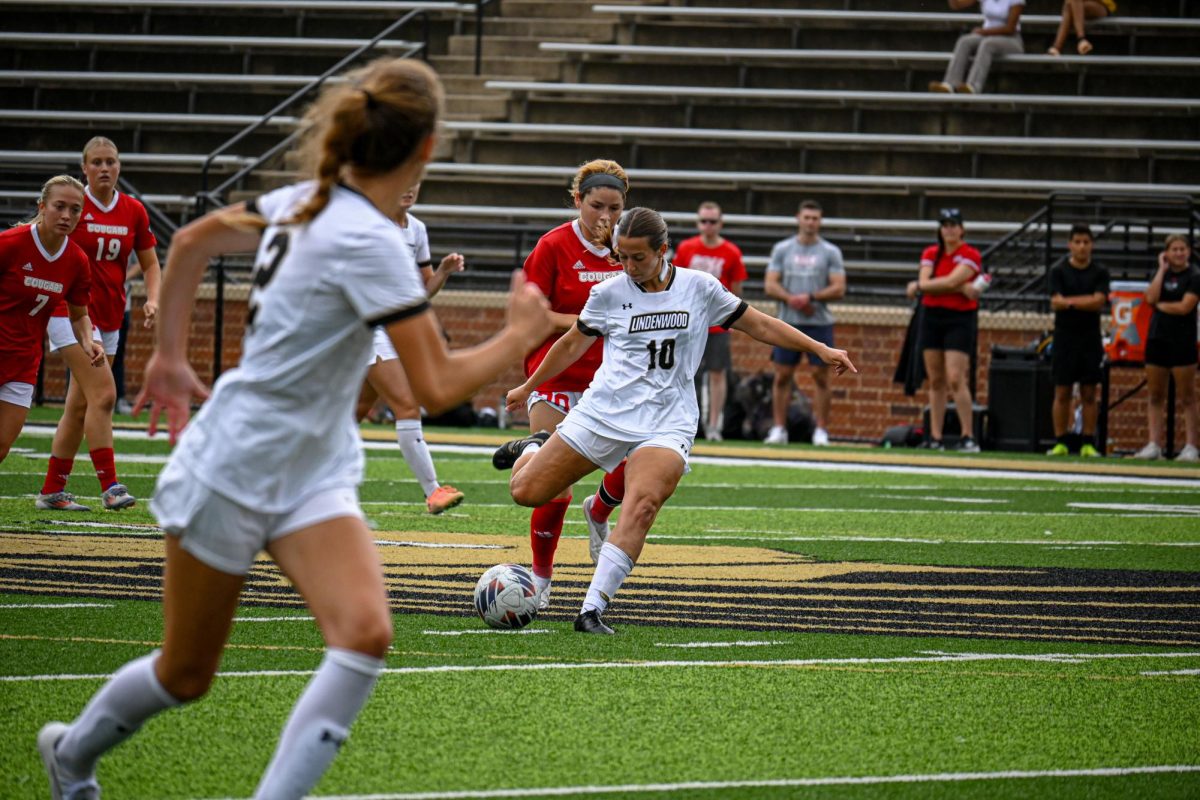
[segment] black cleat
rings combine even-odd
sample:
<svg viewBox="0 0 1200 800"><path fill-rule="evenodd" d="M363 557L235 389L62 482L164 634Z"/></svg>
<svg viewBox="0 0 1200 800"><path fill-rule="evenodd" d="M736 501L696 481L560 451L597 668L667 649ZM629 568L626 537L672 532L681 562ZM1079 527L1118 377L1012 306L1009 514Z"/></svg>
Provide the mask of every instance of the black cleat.
<svg viewBox="0 0 1200 800"><path fill-rule="evenodd" d="M574 630L578 632L594 634L611 635L616 634L614 630L603 622L599 612L595 609L586 611L578 615L574 622Z"/></svg>
<svg viewBox="0 0 1200 800"><path fill-rule="evenodd" d="M526 447L533 443L544 444L551 434L547 431L541 430L526 437L509 441L500 446L493 454L492 462L495 468L501 470L511 469Z"/></svg>

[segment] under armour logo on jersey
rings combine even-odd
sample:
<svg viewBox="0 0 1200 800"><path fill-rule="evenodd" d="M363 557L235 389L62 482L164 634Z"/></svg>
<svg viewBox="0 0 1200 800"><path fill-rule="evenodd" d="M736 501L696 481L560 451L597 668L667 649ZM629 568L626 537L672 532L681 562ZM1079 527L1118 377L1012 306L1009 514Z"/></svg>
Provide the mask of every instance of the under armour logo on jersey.
<svg viewBox="0 0 1200 800"><path fill-rule="evenodd" d="M581 260L577 260L573 266L573 269L582 270L587 269Z"/></svg>
<svg viewBox="0 0 1200 800"><path fill-rule="evenodd" d="M31 263L27 263L23 265L22 269L26 271L33 271L33 267Z"/></svg>
<svg viewBox="0 0 1200 800"><path fill-rule="evenodd" d="M622 305L622 309L627 310L634 308L632 303L623 303Z"/></svg>
<svg viewBox="0 0 1200 800"><path fill-rule="evenodd" d="M92 220L94 219L93 215L89 212L84 217L85 220Z"/></svg>

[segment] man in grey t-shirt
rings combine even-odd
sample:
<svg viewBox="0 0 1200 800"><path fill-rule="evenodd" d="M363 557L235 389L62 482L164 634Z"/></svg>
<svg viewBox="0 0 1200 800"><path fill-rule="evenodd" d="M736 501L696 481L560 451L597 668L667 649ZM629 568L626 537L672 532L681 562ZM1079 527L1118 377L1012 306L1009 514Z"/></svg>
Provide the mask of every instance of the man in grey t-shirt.
<svg viewBox="0 0 1200 800"><path fill-rule="evenodd" d="M814 339L832 347L834 318L825 303L843 298L846 290L846 277L840 249L819 236L822 218L822 207L816 201L804 200L797 214L799 234L774 245L765 277L766 295L780 301L780 318ZM769 444L788 443L787 412L800 353L776 347L772 353L775 374L772 394L773 408L773 426L764 442ZM809 356L814 384L814 411L816 426L812 441L817 446L827 445L829 440L827 431L830 409L830 395L827 366Z"/></svg>

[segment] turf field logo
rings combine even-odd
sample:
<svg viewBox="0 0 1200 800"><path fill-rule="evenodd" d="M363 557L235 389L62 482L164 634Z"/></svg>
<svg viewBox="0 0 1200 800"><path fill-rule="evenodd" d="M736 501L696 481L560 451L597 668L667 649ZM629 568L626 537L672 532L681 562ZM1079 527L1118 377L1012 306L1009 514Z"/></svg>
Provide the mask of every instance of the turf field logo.
<svg viewBox="0 0 1200 800"><path fill-rule="evenodd" d="M636 333L680 329L685 329L689 326L690 312L686 311L670 311L636 315L630 319L630 333Z"/></svg>

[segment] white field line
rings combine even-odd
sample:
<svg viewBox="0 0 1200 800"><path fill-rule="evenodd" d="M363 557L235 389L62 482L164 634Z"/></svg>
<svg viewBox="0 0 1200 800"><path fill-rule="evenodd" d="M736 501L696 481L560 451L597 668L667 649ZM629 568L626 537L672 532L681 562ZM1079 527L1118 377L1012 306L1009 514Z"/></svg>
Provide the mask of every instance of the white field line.
<svg viewBox="0 0 1200 800"><path fill-rule="evenodd" d="M700 505L670 504L668 508L678 511L723 512L746 512L769 511L773 513L787 513L808 514L812 513L853 514L891 514L937 516L1039 517L1060 517L1076 519L1095 518L1193 518L1195 513L1088 513L1072 511L1060 512L1042 512L1003 510L852 508L838 507L801 507L793 506L770 508L758 506ZM383 506L405 508L425 508L424 502L371 501L360 501L359 505L364 508ZM471 508L517 508L511 503L481 503L471 502ZM11 500L33 499L36 495L0 496L0 499Z"/></svg>
<svg viewBox="0 0 1200 800"><path fill-rule="evenodd" d="M313 800L490 800L495 798L562 797L625 793L664 794L685 791L737 789L807 787L843 785L872 785L969 782L975 781L1028 780L1053 778L1102 777L1118 777L1130 775L1200 773L1199 765L1155 765L1082 769L1016 770L990 772L966 772L869 776L847 776L727 781L693 781L669 783L573 786L408 793L378 793L354 795L325 795Z"/></svg>
<svg viewBox="0 0 1200 800"><path fill-rule="evenodd" d="M314 617L310 616L267 616L265 617L235 617L233 622L240 623L250 622L257 623L286 622L314 621Z"/></svg>
<svg viewBox="0 0 1200 800"><path fill-rule="evenodd" d="M1200 675L1200 669L1183 669L1185 670L1163 671L1144 671L1139 674L1146 676L1164 676L1179 675L1183 676Z"/></svg>
<svg viewBox="0 0 1200 800"><path fill-rule="evenodd" d="M383 546L410 547L428 549L459 549L492 550L510 549L504 545L480 544L467 544L441 543L410 541L382 540L375 540L375 544Z"/></svg>
<svg viewBox="0 0 1200 800"><path fill-rule="evenodd" d="M1200 506L1196 505L1135 504L1123 503L1106 503L1068 502L1068 507L1074 508L1108 510L1174 513L1200 515Z"/></svg>
<svg viewBox="0 0 1200 800"><path fill-rule="evenodd" d="M923 496L880 494L870 494L866 496L876 499L933 501L937 502L967 504L1008 504L1013 502L1005 499L985 498L969 498L946 496Z"/></svg>
<svg viewBox="0 0 1200 800"><path fill-rule="evenodd" d="M411 675L453 673L551 671L610 669L724 668L799 667L803 666L956 663L1002 661L1048 662L1071 664L1095 660L1141 658L1200 658L1200 652L1003 654L995 653L942 653L931 651L930 655L872 658L855 657L851 658L709 661L695 660L668 660L633 662L598 662L480 665L442 665L422 667L384 668L381 675ZM0 676L0 682L47 682L109 679L110 674L28 675ZM312 676L316 670L256 670L219 672L221 678L249 677Z"/></svg>
<svg viewBox="0 0 1200 800"><path fill-rule="evenodd" d="M847 472L866 471L877 473L941 476L959 478L963 477L963 468L818 461L738 458L694 455L689 458L691 463L727 466L754 466L823 472ZM1048 482L1091 485L1110 484L1126 484L1136 486L1163 486L1200 489L1200 479L1182 478L1165 478L1048 472L1030 472L1015 470L972 470L971 477L1007 479L1044 484ZM495 447L474 445L430 444L431 451L436 452L490 456ZM55 426L27 423L22 431L23 435L48 438L54 436ZM113 437L122 439L151 440L144 431L130 430L116 430ZM366 450L395 450L397 445L392 442L363 441ZM165 442L165 436L160 436L155 440ZM963 467L969 467L970 461L964 460ZM134 460L123 455L119 460ZM48 453L36 457L48 459Z"/></svg>
<svg viewBox="0 0 1200 800"><path fill-rule="evenodd" d="M488 629L477 629L448 631L424 630L420 633L424 635L441 636L480 635L516 635L549 634L554 632L548 629L538 629L533 629L508 630Z"/></svg>
<svg viewBox="0 0 1200 800"><path fill-rule="evenodd" d="M47 609L90 608L112 608L114 604L92 603L62 603L44 604L30 603L26 604L20 603L12 603L10 604L0 604L0 609Z"/></svg>
<svg viewBox="0 0 1200 800"><path fill-rule="evenodd" d="M666 643L655 643L654 647L671 648L681 648L685 649L694 648L720 648L743 647L772 646L785 644L786 642L761 640L762 641L742 641L708 642Z"/></svg>
<svg viewBox="0 0 1200 800"><path fill-rule="evenodd" d="M1138 542L1111 540L1071 541L1047 539L1043 540L962 540L908 537L882 537L835 535L813 536L791 536L789 531L728 529L709 529L693 534L661 534L649 533L646 539L679 539L694 540L699 539L769 541L810 541L881 542L947 545L969 544L980 545L1087 546L1144 546L1167 547L1200 547L1200 541L1190 542Z"/></svg>

